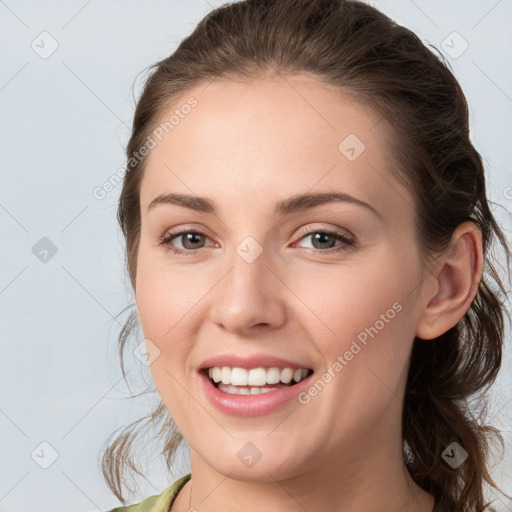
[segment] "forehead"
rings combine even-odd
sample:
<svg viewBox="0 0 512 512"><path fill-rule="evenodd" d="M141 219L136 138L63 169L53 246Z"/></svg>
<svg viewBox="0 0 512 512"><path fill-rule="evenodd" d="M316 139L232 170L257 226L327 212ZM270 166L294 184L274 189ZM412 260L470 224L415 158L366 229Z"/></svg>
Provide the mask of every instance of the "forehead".
<svg viewBox="0 0 512 512"><path fill-rule="evenodd" d="M379 114L344 90L334 87L306 74L288 76L281 75L242 81L219 79L198 85L188 90L174 100L173 105L161 113L160 121L161 125L175 112L183 108L193 98L197 104L188 114L181 116L179 122L172 130L174 135L193 143L190 131L205 145L210 141L212 146L217 142L217 136L230 136L232 141L244 142L244 150L267 150L280 146L284 139L291 145L298 142L306 143L306 147L317 147L324 140L324 147L332 149L338 138L351 133L379 149L384 155L388 146L386 139L391 129ZM185 140L179 140L181 145Z"/></svg>
<svg viewBox="0 0 512 512"><path fill-rule="evenodd" d="M394 162L390 147L391 127L380 114L343 92L307 75L296 75L255 79L250 81L218 80L198 85L182 94L158 119L161 127L174 115L175 123L149 153L142 185L141 203L149 203L156 194L169 190L219 197L219 203L229 203L234 192L238 199L253 200L264 191L275 201L310 189L321 190L333 189L356 195L383 207L391 198L400 199L401 214L411 214L409 203L403 199L408 192L400 188L392 173ZM195 104L194 108L183 108L190 104Z"/></svg>

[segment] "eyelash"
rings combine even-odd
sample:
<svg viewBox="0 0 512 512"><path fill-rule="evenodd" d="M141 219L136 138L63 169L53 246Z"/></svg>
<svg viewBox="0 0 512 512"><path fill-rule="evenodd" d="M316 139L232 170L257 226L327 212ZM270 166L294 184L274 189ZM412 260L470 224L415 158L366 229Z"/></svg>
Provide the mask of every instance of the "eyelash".
<svg viewBox="0 0 512 512"><path fill-rule="evenodd" d="M314 249L306 248L307 251L317 253L326 253L331 254L334 252L339 252L344 251L351 247L355 247L355 242L340 234L333 231L325 230L315 230L305 233L299 240L299 241L315 234L320 234L332 236L343 243L342 244L334 247L323 250L321 249ZM193 234L208 237L200 232L192 230L184 230L178 232L166 234L160 238L160 245L165 246L165 249L174 254L180 254L188 256L192 255L199 250L205 248L204 247L197 249L183 249L177 248L171 245L171 241L175 238L177 238L185 234Z"/></svg>

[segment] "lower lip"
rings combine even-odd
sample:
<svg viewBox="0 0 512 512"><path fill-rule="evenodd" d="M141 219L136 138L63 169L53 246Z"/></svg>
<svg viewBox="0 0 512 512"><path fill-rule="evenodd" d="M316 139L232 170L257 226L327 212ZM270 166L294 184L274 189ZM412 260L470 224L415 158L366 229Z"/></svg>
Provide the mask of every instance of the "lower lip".
<svg viewBox="0 0 512 512"><path fill-rule="evenodd" d="M264 393L249 395L239 395L227 393L219 390L203 372L199 372L199 376L205 393L208 399L217 409L226 414L242 417L252 417L265 415L276 411L297 397L302 392L306 390L310 385L310 379L314 374L310 375L294 385Z"/></svg>

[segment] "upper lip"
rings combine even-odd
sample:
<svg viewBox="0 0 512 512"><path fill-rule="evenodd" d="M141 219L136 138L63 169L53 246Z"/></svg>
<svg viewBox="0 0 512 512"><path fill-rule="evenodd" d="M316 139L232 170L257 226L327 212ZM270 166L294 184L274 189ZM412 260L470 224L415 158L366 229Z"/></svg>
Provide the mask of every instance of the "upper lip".
<svg viewBox="0 0 512 512"><path fill-rule="evenodd" d="M309 366L282 358L270 355L262 354L257 354L249 356L239 356L230 354L216 356L203 361L199 367L199 370L215 367L221 367L225 366L230 367L238 367L248 369L260 367L272 367L298 369L306 368L307 369L311 369Z"/></svg>

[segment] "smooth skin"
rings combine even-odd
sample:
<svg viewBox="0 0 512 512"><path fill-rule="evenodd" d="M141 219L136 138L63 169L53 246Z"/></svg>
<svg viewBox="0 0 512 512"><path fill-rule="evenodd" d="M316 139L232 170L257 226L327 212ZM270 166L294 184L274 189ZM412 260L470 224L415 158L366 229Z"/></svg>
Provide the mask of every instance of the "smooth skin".
<svg viewBox="0 0 512 512"><path fill-rule="evenodd" d="M432 512L435 499L412 481L403 463L401 429L403 398L414 336L433 340L460 321L475 297L483 266L481 233L473 223L464 223L454 232L451 246L428 268L423 268L414 228L414 203L411 193L392 176L395 164L389 150L390 126L380 115L307 74L273 75L247 81L216 80L187 91L172 109L194 97L199 104L150 152L141 187L141 234L137 266L136 301L144 336L161 351L150 367L157 390L189 446L192 478L177 496L172 512L185 512L190 505L201 512L259 511ZM288 358L313 368L318 378L344 353L364 330L375 324L397 302L402 309L375 335L307 405L295 400L274 413L249 419L222 414L210 404L200 388L197 369L205 359L224 353L247 355L264 353ZM274 213L274 204L298 194L335 191L350 195L376 210L351 202L333 202L282 216ZM215 215L168 203L147 210L154 197L169 192L209 198L218 206ZM349 135L355 133L366 149L352 162L337 147ZM250 235L263 250L253 263L248 263L235 250ZM250 441L263 456L252 468L243 464L236 453ZM164 246L160 238L182 230L201 234L195 238L176 236ZM350 246L333 236L318 238L323 230L333 231L355 242ZM186 250L187 254L173 254L168 247Z"/></svg>

